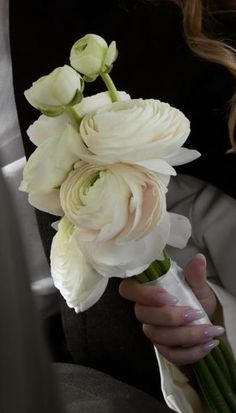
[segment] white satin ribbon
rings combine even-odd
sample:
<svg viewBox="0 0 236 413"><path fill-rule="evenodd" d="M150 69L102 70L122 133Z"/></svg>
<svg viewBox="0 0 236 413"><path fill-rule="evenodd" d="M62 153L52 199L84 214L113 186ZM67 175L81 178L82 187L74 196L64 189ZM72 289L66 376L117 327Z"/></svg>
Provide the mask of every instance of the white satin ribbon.
<svg viewBox="0 0 236 413"><path fill-rule="evenodd" d="M170 294L175 296L178 300L177 305L182 306L189 306L194 309L198 309L202 310L205 314L205 316L198 320L193 321L192 324L212 324L200 303L190 287L185 280L183 272L181 268L173 261L171 261L171 266L168 272L156 280L149 282L145 284L152 285L157 285L163 288Z"/></svg>
<svg viewBox="0 0 236 413"><path fill-rule="evenodd" d="M155 347L154 347L160 371L162 392L167 405L174 411L178 413L207 413L204 405L202 405L201 400L198 394L191 386L188 381L188 378L175 366L164 358ZM177 305L185 306L189 306L192 308L202 310L205 314L205 316L198 320L193 321L192 324L211 324L209 319L202 306L185 280L182 269L172 260L171 266L168 272L156 280L146 283L149 285L157 285L163 288L171 294L178 298L178 302Z"/></svg>

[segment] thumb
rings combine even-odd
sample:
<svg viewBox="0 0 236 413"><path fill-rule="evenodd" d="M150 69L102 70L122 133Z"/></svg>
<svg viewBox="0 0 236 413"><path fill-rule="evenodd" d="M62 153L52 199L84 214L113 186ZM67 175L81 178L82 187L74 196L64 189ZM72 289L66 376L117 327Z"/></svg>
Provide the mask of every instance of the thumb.
<svg viewBox="0 0 236 413"><path fill-rule="evenodd" d="M201 254L197 254L187 265L184 270L185 279L192 289L194 293L209 316L213 315L216 308L216 298L214 293L209 286L207 282L207 270L206 272L207 265L206 261L205 256Z"/></svg>

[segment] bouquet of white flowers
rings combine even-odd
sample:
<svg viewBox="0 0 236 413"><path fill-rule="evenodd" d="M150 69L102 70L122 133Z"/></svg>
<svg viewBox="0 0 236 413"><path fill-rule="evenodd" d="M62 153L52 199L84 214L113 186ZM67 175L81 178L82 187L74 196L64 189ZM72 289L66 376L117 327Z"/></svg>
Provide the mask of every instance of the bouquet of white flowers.
<svg viewBox="0 0 236 413"><path fill-rule="evenodd" d="M152 99L131 99L127 93L117 91L109 74L117 57L117 51L115 41L108 45L100 36L89 34L76 42L72 47L69 65L57 68L48 75L38 79L25 94L27 100L43 114L28 128L28 136L37 147L26 164L20 189L29 194L29 201L34 207L62 218L55 225L57 232L51 245L51 271L54 282L69 306L77 312L86 310L97 302L105 290L110 277L135 277L140 282L156 282L178 296L181 305L201 306L185 283L180 271L167 255L165 248L167 244L179 248L185 247L191 232L191 226L187 218L167 211L166 194L171 176L176 174L174 166L194 160L201 154L183 147L190 131L190 123L182 112L166 103ZM231 381L219 381L221 390L207 392L213 380L207 376L207 385L203 388L213 412L235 412L236 400ZM100 75L109 90L93 96L83 97L85 83L95 80ZM202 384L202 373L212 375L207 361L196 362L195 370ZM229 367L221 361L226 378L230 376ZM214 355L209 355L203 360L214 360ZM207 315L201 322L210 323ZM218 376L211 361L214 376Z"/></svg>

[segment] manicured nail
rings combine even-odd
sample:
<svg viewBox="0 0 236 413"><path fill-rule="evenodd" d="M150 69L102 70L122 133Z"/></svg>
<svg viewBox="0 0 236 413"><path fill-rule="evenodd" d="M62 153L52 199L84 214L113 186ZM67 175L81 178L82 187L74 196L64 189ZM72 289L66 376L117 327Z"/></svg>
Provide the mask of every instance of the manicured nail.
<svg viewBox="0 0 236 413"><path fill-rule="evenodd" d="M208 353L216 347L218 346L219 342L219 340L214 340L210 341L202 345L202 350L206 353Z"/></svg>
<svg viewBox="0 0 236 413"><path fill-rule="evenodd" d="M196 257L200 257L204 262L206 265L206 258L202 253L198 253L197 252Z"/></svg>
<svg viewBox="0 0 236 413"><path fill-rule="evenodd" d="M187 322L187 323L201 318L204 317L205 314L204 311L196 309L191 309L189 310L188 310L183 314L185 322Z"/></svg>
<svg viewBox="0 0 236 413"><path fill-rule="evenodd" d="M224 333L225 329L221 326L213 326L209 327L206 327L203 332L204 336L209 338L212 337L220 335Z"/></svg>
<svg viewBox="0 0 236 413"><path fill-rule="evenodd" d="M178 301L177 297L174 296L169 294L163 294L165 293L156 295L156 298L157 304L163 304L172 305L176 305Z"/></svg>

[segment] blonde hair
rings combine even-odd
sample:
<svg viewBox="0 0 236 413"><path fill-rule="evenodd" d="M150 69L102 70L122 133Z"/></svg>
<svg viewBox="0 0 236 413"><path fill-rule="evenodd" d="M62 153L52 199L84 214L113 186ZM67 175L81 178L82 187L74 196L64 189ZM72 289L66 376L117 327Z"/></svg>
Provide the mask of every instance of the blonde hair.
<svg viewBox="0 0 236 413"><path fill-rule="evenodd" d="M202 58L221 65L228 69L236 80L236 50L224 41L213 38L204 31L204 21L207 16L220 13L235 13L235 23L236 21L236 4L235 0L217 0L213 1L207 0L170 0L181 7L183 14L183 28L186 41L193 52ZM236 91L229 103L229 112L228 125L230 142L236 152L236 139L235 135L236 125Z"/></svg>

